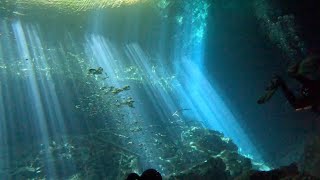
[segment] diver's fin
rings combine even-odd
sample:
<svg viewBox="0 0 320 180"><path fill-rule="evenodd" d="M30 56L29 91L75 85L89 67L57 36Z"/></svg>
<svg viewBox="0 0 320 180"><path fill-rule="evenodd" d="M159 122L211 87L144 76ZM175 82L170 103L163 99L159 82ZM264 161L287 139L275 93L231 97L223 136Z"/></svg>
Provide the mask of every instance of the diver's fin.
<svg viewBox="0 0 320 180"><path fill-rule="evenodd" d="M277 91L278 87L276 86L270 86L266 88L266 91L264 95L260 97L257 101L258 104L263 104L270 100L276 91Z"/></svg>

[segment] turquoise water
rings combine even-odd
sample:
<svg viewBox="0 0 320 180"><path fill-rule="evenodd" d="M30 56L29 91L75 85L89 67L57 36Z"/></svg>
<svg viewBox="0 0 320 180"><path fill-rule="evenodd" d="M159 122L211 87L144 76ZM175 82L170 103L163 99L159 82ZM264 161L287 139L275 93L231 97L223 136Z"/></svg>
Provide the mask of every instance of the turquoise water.
<svg viewBox="0 0 320 180"><path fill-rule="evenodd" d="M219 71L210 72L208 66L212 61L217 62L224 60L220 57L208 60L208 53L215 53L209 42L216 31L213 21L226 11L252 8L252 18L269 28L260 33L269 35L275 46L290 57L297 56L298 50L304 47L302 43L295 47L284 41L294 36L295 30L286 35L280 25L268 24L272 15L264 11L268 4L246 1L241 7L238 3L207 2L198 0L179 2L162 0L158 2L140 3L115 7L101 7L93 5L75 4L45 4L23 1L0 3L0 131L0 179L123 179L131 172L140 173L149 168L156 169L165 176L176 174L212 159L221 158L222 179L234 177L251 168L268 169L268 158L258 144L259 140L248 132L248 125L242 122L246 117L240 116L225 96L225 90L211 76ZM221 65L220 72L225 70Z"/></svg>

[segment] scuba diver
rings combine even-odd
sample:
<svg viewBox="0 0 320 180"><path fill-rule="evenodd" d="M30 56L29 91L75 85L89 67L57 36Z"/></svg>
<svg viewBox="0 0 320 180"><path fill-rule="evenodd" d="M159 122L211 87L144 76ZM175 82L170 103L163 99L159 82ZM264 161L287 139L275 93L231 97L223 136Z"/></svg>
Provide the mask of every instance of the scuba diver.
<svg viewBox="0 0 320 180"><path fill-rule="evenodd" d="M276 75L272 80L270 84L266 89L266 93L258 99L257 104L263 104L270 100L273 95L277 90L280 87L286 98L294 109L297 111L310 109L316 112L320 112L320 55L316 56L311 56L301 61L290 66L287 71L289 76L294 79L298 81L302 86L299 95L295 95L288 87L285 81L281 77Z"/></svg>

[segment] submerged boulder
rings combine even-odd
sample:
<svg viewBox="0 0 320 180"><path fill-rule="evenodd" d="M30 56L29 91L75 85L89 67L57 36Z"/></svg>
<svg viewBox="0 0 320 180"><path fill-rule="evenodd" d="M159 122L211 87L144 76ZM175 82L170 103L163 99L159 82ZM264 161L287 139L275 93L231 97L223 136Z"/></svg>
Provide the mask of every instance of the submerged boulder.
<svg viewBox="0 0 320 180"><path fill-rule="evenodd" d="M226 150L233 151L238 151L238 147L235 145L231 139L227 138L221 133L217 131L206 129L199 127L190 127L189 129L183 132L181 136L184 143L188 143L191 146L200 151L203 151L208 153L212 155L216 155Z"/></svg>
<svg viewBox="0 0 320 180"><path fill-rule="evenodd" d="M233 143L231 139L227 138L221 133L217 131L211 130L196 126L192 126L185 129L181 134L181 139L184 147L181 147L184 158L178 158L181 159L185 159L182 161L184 166L177 166L176 167L174 175L169 177L175 177L172 179L209 179L215 177L214 179L225 179L231 178L235 177L252 168L251 160L243 156L238 153L238 147ZM191 165L187 168L182 169L185 165L186 163ZM219 172L221 177L217 175L213 176ZM189 159L189 162L184 160ZM180 163L175 162L176 165ZM200 167L202 170L200 171Z"/></svg>
<svg viewBox="0 0 320 180"><path fill-rule="evenodd" d="M226 166L221 158L213 158L213 157L199 164L179 173L171 175L165 179L174 180L181 180L179 179L188 180L202 179L205 180L213 179L226 180L231 179L231 178L230 174L226 171Z"/></svg>
<svg viewBox="0 0 320 180"><path fill-rule="evenodd" d="M315 177L305 173L299 172L298 167L296 163L293 163L288 166L284 166L277 169L272 170L268 171L261 171L251 170L246 172L239 176L234 179L236 180L301 180L305 179L312 180L317 180L320 178Z"/></svg>
<svg viewBox="0 0 320 180"><path fill-rule="evenodd" d="M300 163L299 163L301 171L302 171L317 177L320 178L320 136L315 136L317 137L312 138L309 143L306 144L303 155L302 155Z"/></svg>

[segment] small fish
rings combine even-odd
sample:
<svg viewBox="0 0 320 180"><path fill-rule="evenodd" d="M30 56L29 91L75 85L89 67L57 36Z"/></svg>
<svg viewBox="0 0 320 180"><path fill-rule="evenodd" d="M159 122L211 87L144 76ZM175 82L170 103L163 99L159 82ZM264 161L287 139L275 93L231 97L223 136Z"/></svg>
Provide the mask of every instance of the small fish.
<svg viewBox="0 0 320 180"><path fill-rule="evenodd" d="M121 89L126 90L130 90L130 86L128 85L125 86Z"/></svg>
<svg viewBox="0 0 320 180"><path fill-rule="evenodd" d="M101 67L96 68L98 69L93 69L93 68L88 70L88 74L94 75L98 75L102 74L103 70L103 68Z"/></svg>
<svg viewBox="0 0 320 180"><path fill-rule="evenodd" d="M12 13L20 16L25 16L26 14L21 13L17 11L13 11Z"/></svg>
<svg viewBox="0 0 320 180"><path fill-rule="evenodd" d="M104 90L108 89L108 87L106 86L104 86L99 89Z"/></svg>
<svg viewBox="0 0 320 180"><path fill-rule="evenodd" d="M179 109L172 114L172 116L175 116L180 117L179 114L183 111L192 110L187 108L185 109Z"/></svg>

